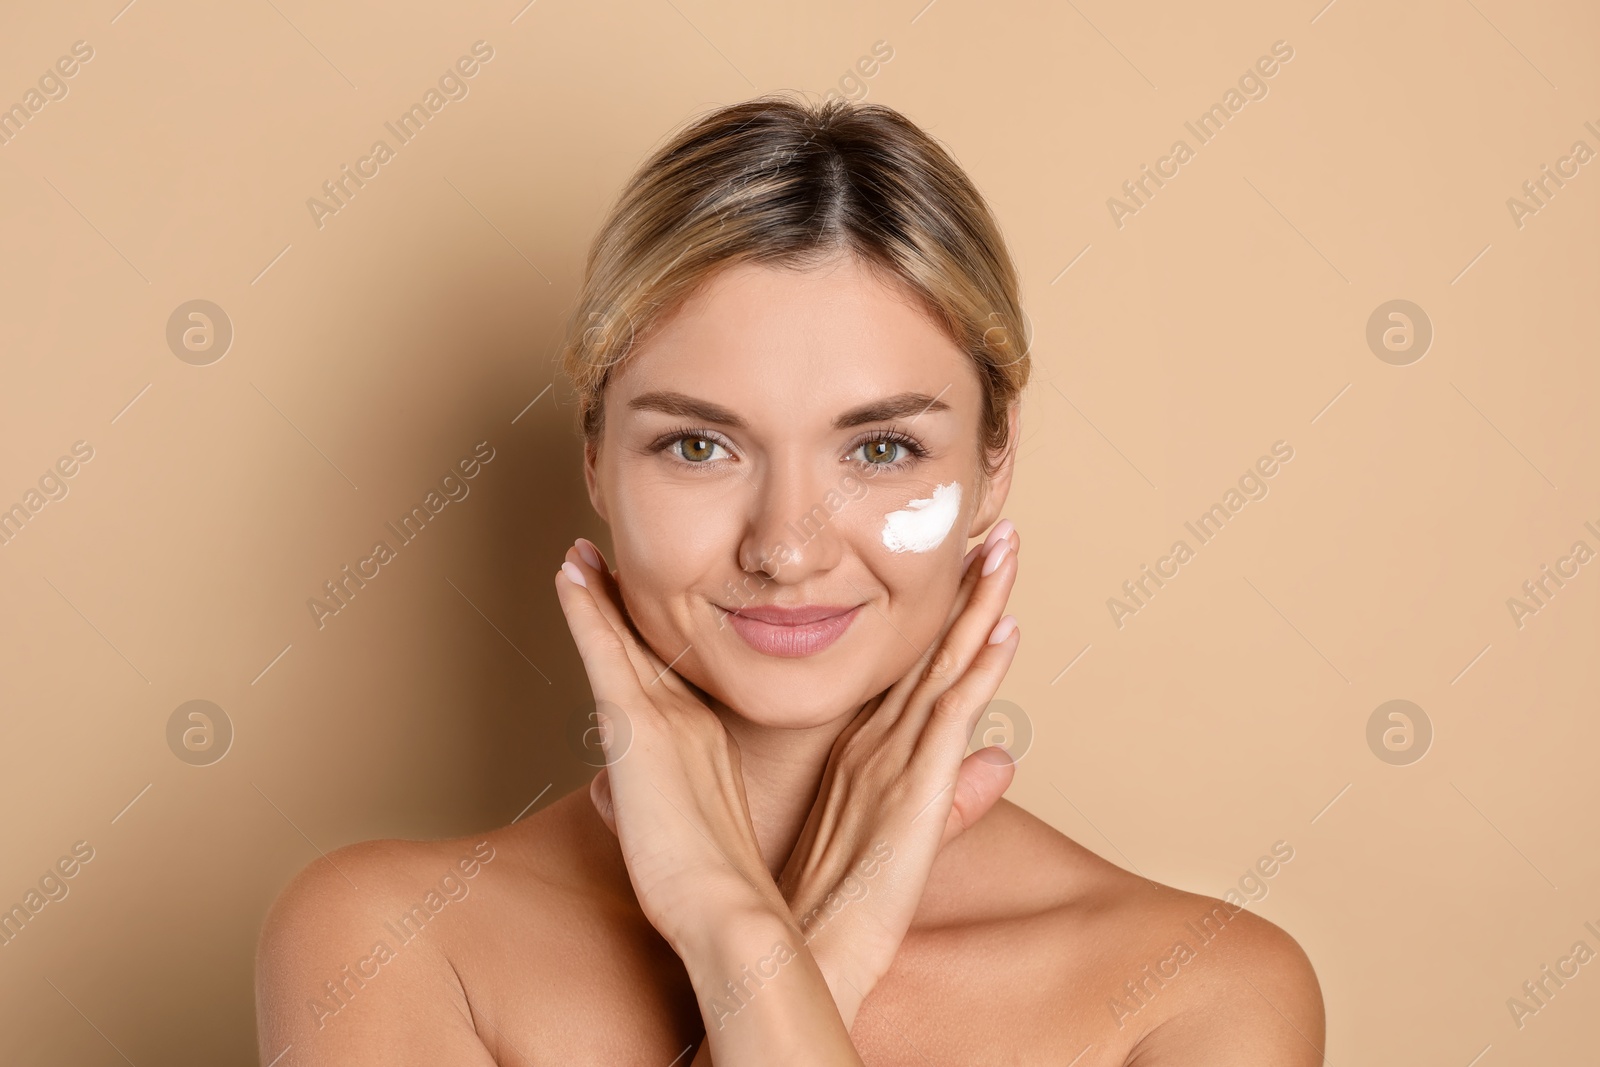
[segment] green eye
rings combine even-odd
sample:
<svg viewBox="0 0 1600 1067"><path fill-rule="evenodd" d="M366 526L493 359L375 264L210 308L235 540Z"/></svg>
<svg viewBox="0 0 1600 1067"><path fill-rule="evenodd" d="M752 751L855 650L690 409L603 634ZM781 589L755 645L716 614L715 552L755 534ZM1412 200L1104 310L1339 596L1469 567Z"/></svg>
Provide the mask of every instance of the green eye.
<svg viewBox="0 0 1600 1067"><path fill-rule="evenodd" d="M677 449L682 458L691 462L702 462L710 459L718 445L714 442L706 438L692 437L683 437L677 443Z"/></svg>
<svg viewBox="0 0 1600 1067"><path fill-rule="evenodd" d="M875 465L885 465L892 464L898 457L899 450L903 447L897 442L886 439L879 439L865 443L862 447L864 457L867 463Z"/></svg>

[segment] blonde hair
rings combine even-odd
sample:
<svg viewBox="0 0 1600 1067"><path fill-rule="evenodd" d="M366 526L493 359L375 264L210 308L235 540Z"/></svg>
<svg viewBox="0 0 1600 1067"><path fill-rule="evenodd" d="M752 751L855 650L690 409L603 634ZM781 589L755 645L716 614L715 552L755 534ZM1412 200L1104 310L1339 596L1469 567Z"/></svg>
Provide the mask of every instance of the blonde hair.
<svg viewBox="0 0 1600 1067"><path fill-rule="evenodd" d="M632 175L596 235L559 359L577 392L579 431L592 444L603 429L605 385L631 349L717 270L740 261L804 269L843 253L853 254L886 281L912 293L937 325L974 361L985 396L979 458L986 476L998 467L1008 440L1007 410L1028 382L1030 359L1016 272L997 224L981 195L942 146L892 107L833 99L812 103L773 93L708 112L674 134Z"/></svg>

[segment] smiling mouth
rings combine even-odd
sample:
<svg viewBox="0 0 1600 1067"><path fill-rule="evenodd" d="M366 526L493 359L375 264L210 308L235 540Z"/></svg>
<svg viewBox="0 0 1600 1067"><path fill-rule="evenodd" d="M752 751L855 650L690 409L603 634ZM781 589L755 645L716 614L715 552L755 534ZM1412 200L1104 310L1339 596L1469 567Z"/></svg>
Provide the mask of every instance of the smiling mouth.
<svg viewBox="0 0 1600 1067"><path fill-rule="evenodd" d="M725 621L752 649L763 654L783 658L797 658L817 654L835 643L848 629L860 611L861 606L813 605L793 608L750 606L726 612Z"/></svg>

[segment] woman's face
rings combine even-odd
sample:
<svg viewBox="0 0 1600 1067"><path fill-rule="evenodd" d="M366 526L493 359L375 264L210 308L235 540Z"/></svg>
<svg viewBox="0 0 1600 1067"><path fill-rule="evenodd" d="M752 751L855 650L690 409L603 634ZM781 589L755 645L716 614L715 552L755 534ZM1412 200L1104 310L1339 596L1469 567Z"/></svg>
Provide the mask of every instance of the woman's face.
<svg viewBox="0 0 1600 1067"><path fill-rule="evenodd" d="M853 711L904 675L938 635L958 588L967 541L995 521L1009 483L1009 465L985 485L979 478L982 390L975 366L911 301L850 256L806 272L749 264L724 267L638 347L605 389L603 432L585 467L592 502L613 533L615 568L628 612L647 643L682 676L751 722L778 727L814 727Z"/></svg>

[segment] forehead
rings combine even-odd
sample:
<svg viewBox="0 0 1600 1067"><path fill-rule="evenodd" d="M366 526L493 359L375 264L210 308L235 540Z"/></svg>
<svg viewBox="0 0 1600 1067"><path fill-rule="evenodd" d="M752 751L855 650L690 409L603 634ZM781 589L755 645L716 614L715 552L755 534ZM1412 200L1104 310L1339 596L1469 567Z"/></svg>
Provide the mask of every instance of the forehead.
<svg viewBox="0 0 1600 1067"><path fill-rule="evenodd" d="M895 393L912 391L941 396L956 412L976 411L981 388L973 362L928 316L910 293L888 283L853 257L843 257L806 271L743 262L719 270L635 349L609 387L608 407L617 412L630 396L667 388L758 416L764 411L782 412L788 421L828 421L841 409Z"/></svg>

